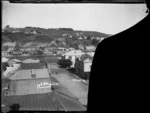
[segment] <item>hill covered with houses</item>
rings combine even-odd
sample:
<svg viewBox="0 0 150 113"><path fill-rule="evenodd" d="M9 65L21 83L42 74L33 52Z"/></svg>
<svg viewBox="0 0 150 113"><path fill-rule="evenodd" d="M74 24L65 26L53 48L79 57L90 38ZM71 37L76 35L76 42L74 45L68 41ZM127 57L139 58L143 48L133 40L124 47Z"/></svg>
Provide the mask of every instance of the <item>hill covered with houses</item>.
<svg viewBox="0 0 150 113"><path fill-rule="evenodd" d="M36 27L30 27L18 28L14 28L7 26L3 29L2 34L2 42L4 46L8 45L5 43L15 43L21 46L34 46L39 45L57 47L73 47L78 49L79 47L80 46L97 45L101 39L102 39L106 38L110 36L109 34L102 33L94 31L86 31L74 30L71 28L50 28L48 29Z"/></svg>

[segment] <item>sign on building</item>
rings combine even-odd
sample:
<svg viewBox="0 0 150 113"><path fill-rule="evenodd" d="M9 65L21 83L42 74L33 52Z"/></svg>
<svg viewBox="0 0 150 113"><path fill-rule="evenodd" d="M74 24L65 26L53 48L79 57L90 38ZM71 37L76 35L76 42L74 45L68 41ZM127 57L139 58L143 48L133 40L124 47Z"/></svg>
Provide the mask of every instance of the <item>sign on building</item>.
<svg viewBox="0 0 150 113"><path fill-rule="evenodd" d="M51 88L51 84L46 82L44 82L39 84L38 83L37 88Z"/></svg>

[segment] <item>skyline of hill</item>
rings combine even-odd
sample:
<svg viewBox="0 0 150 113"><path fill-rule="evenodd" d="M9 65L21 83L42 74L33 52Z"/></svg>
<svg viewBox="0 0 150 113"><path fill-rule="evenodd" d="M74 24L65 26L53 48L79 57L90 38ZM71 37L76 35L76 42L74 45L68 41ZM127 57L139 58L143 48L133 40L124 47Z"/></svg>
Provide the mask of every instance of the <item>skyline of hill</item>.
<svg viewBox="0 0 150 113"><path fill-rule="evenodd" d="M30 26L23 28L13 28L8 26L3 29L2 36L2 43L10 42L14 42L19 43L22 45L25 45L27 43L36 43L38 46L38 43L53 43L54 45L63 46L72 46L80 44L87 45L92 45L92 41L93 41L91 37L93 37L106 38L110 36L110 34L101 33L96 31L87 31L75 30L71 28L51 28L47 29L36 27L28 27ZM78 39L81 38L82 38L82 40ZM83 39L86 38L88 39Z"/></svg>

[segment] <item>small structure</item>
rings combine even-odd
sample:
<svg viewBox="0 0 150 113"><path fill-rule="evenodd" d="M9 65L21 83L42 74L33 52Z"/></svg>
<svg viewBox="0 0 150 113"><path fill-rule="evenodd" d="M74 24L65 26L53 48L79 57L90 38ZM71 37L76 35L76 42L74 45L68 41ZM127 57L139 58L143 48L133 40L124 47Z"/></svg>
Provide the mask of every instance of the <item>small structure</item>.
<svg viewBox="0 0 150 113"><path fill-rule="evenodd" d="M33 69L31 69L31 77L34 78L36 77L36 71Z"/></svg>

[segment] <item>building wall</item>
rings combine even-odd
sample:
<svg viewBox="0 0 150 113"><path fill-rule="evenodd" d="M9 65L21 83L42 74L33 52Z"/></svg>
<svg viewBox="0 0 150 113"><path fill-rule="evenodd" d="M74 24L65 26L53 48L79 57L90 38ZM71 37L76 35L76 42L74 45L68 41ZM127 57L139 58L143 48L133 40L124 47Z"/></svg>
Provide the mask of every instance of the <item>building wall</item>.
<svg viewBox="0 0 150 113"><path fill-rule="evenodd" d="M91 70L91 64L93 63L89 62L84 62L84 72L90 72Z"/></svg>

